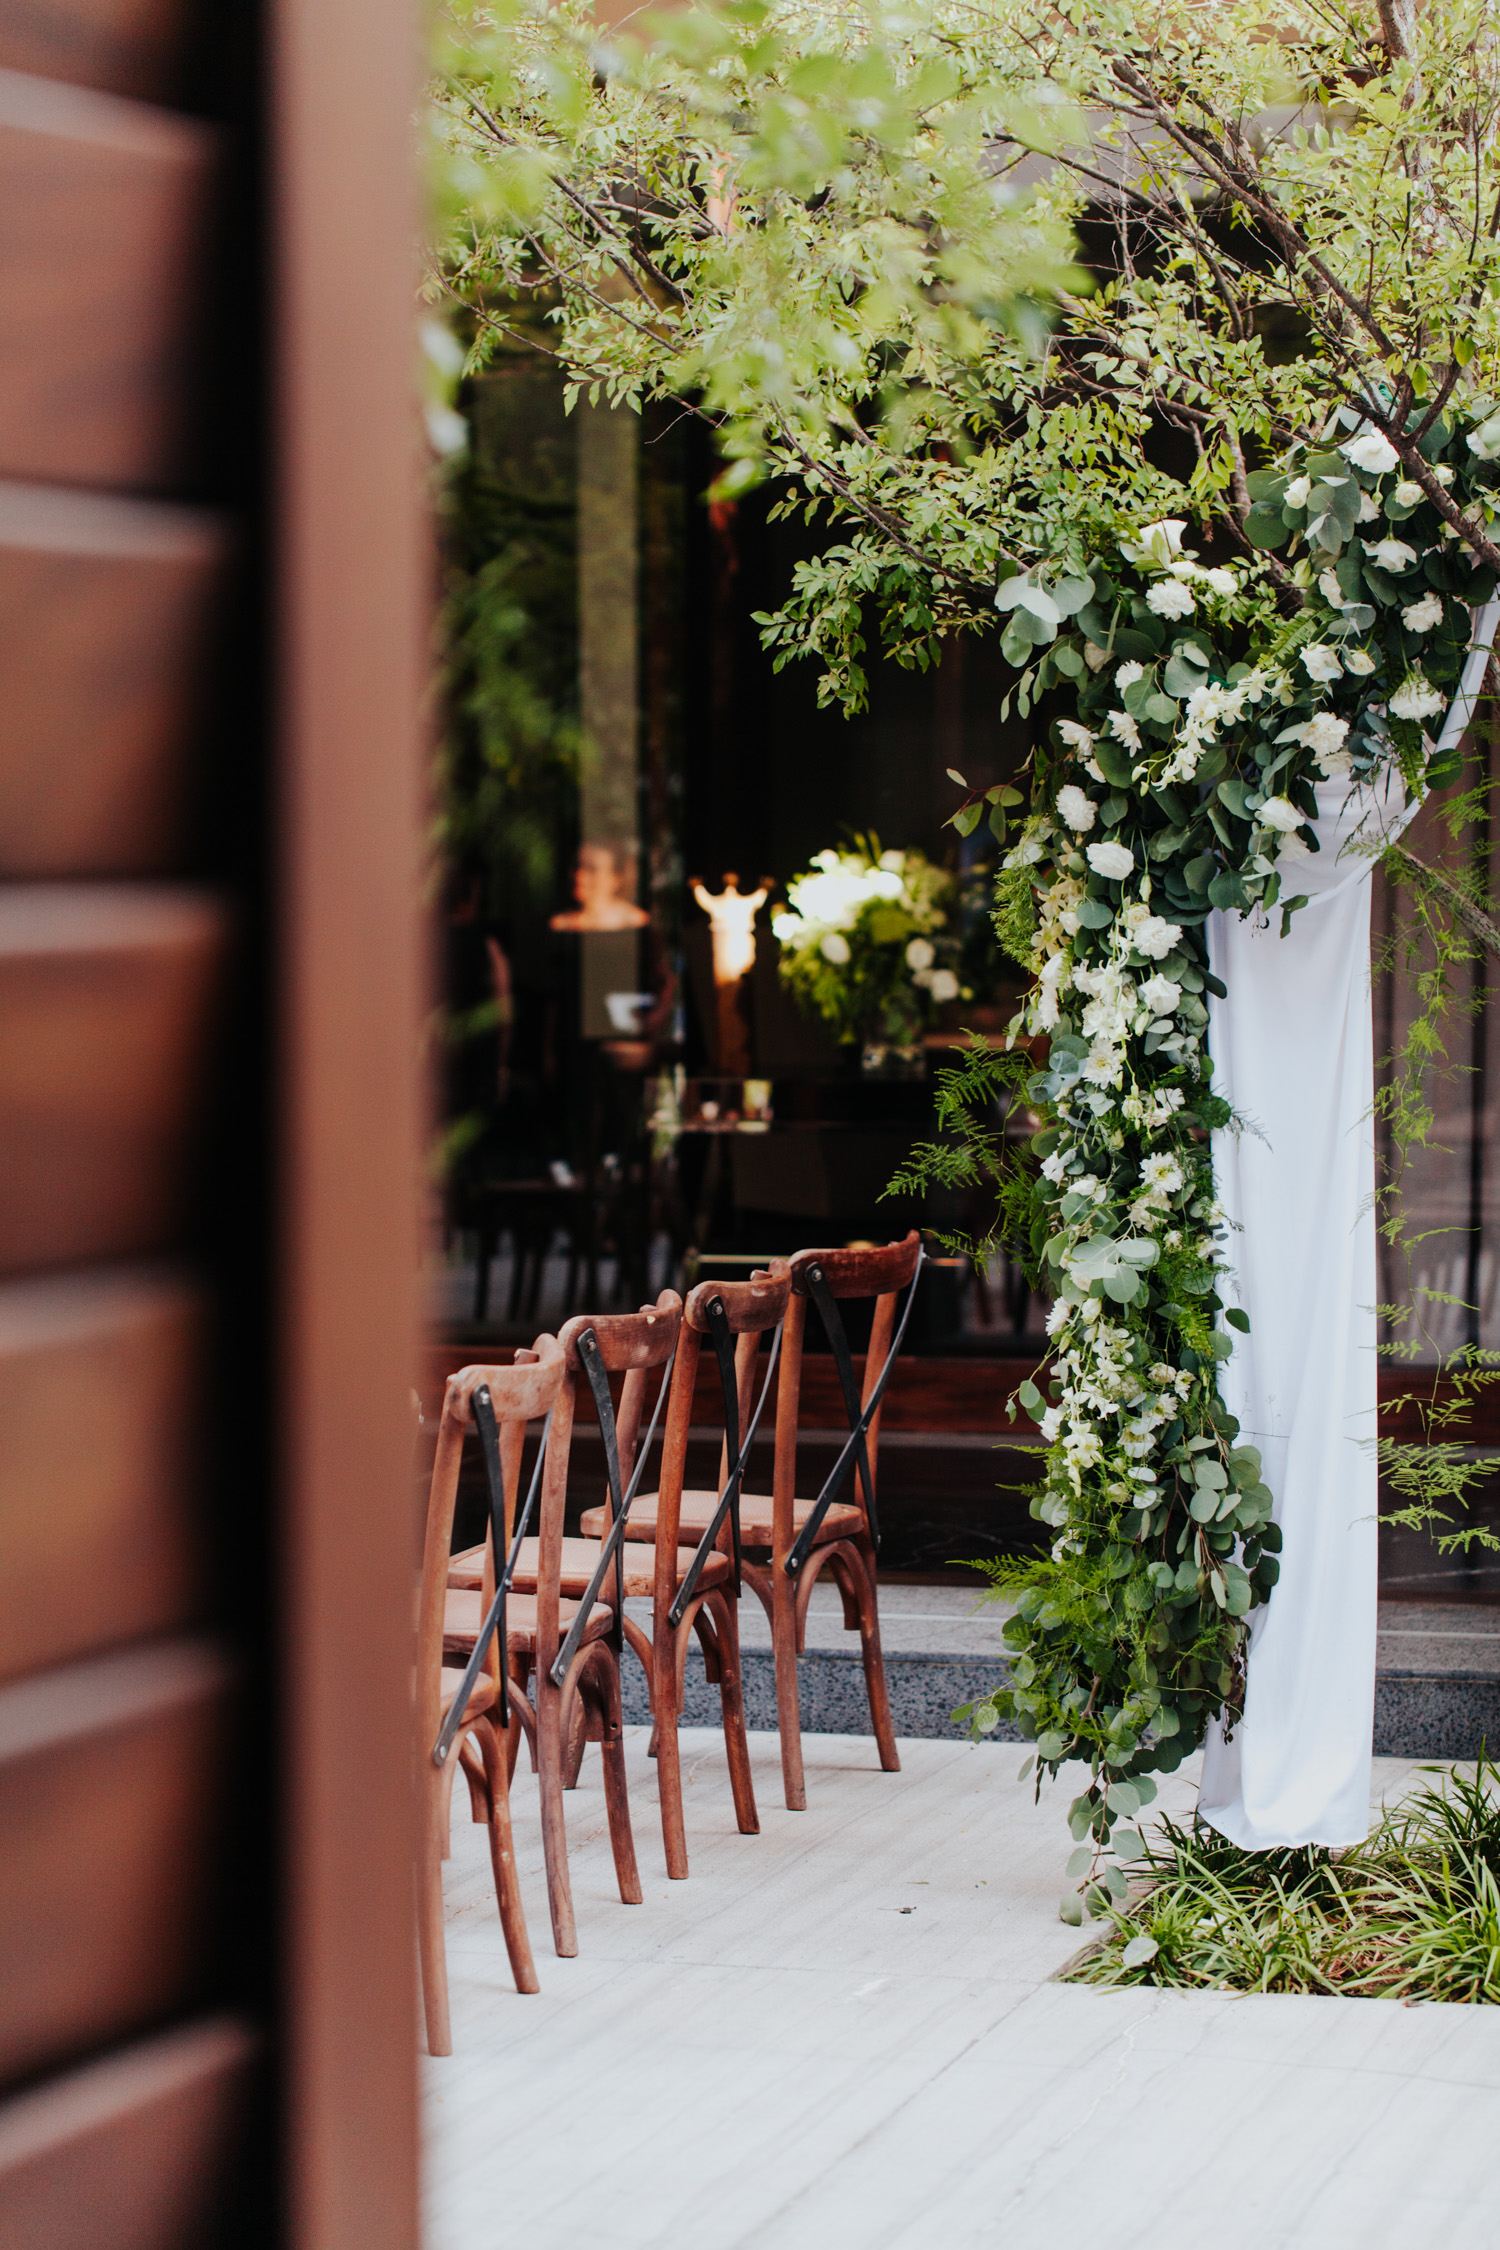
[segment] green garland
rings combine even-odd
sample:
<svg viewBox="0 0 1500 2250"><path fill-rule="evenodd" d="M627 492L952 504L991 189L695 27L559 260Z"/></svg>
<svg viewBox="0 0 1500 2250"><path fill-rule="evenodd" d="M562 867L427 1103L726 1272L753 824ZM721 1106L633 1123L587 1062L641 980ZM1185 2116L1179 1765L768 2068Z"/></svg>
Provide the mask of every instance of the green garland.
<svg viewBox="0 0 1500 2250"><path fill-rule="evenodd" d="M1026 951L1037 979L1003 1057L972 1054L944 1086L941 1114L955 1137L919 1152L902 1185L996 1176L1006 1236L1023 1244L1032 1280L1054 1294L1046 1394L1029 1382L1017 1394L1048 1442L1034 1515L1055 1534L1050 1556L992 1566L998 1589L1017 1597L1005 1634L1012 1684L967 1709L976 1736L1010 1719L1036 1746L1037 1779L1075 1757L1090 1762L1091 1782L1071 1807L1075 1875L1093 1912L1126 1893L1122 1866L1143 1849L1130 1821L1217 1718L1241 1713L1248 1612L1275 1586L1280 1538L1259 1460L1219 1398L1218 1371L1248 1319L1222 1292L1229 1251L1212 1181L1207 1134L1234 1121L1212 1086L1206 992L1224 993L1210 971L1203 925L1210 909L1295 912L1297 869L1315 849L1316 781L1379 777L1394 761L1410 791L1452 780L1458 752L1436 763L1422 732L1456 690L1478 606L1495 584L1382 436L1344 416L1312 447L1252 481L1251 539L1285 561L1205 567L1184 544L1182 522L1122 527L1107 553L1065 552L1050 569L1005 580L998 595L1023 700L1070 686L1077 709L1034 754L1029 814L1002 871L997 921L1008 949ZM1420 445L1438 489L1487 526L1497 513L1500 414L1478 427L1435 419ZM1008 1079L1042 1121L1018 1170L1007 1169L971 1115L976 1099ZM987 800L971 796L958 825L972 830Z"/></svg>

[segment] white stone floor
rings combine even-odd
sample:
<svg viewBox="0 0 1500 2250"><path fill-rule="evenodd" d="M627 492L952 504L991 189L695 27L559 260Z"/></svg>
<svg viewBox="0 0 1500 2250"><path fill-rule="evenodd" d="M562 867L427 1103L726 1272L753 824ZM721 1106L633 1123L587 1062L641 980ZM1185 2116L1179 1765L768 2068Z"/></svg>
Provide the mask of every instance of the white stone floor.
<svg viewBox="0 0 1500 2250"><path fill-rule="evenodd" d="M969 2250L1056 2250L1084 2242L1121 2250L1489 2250L1500 2235L1500 2010L1348 2000L1101 1992L1049 1982L1081 1942L1055 1915L1066 1851L1066 1779L1034 1808L1017 1749L908 1741L899 1776L880 1773L868 1738L807 1737L808 1813L783 1810L775 1737L752 1737L762 1834L735 1832L717 1735L683 1734L691 1878L667 1882L644 1732L632 1729L629 1780L646 1904L624 1909L613 1888L595 1751L568 1808L581 1956L561 1962L551 1952L534 1785L523 1760L514 1791L518 1846L542 1993L523 1999L510 1985L482 1837L460 1802L447 1881L455 2056L427 2062L427 2250L655 2250ZM1412 1767L1380 1761L1376 1791L1396 1794ZM1192 1803L1191 1768L1163 1791L1169 1809Z"/></svg>

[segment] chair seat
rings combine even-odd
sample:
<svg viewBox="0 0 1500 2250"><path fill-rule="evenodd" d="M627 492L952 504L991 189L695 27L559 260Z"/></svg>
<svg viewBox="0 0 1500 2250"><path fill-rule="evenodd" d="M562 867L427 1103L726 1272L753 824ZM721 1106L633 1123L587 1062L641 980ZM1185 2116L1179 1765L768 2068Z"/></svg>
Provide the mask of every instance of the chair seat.
<svg viewBox="0 0 1500 2250"><path fill-rule="evenodd" d="M561 1593L578 1599L586 1592L598 1560L599 1546L595 1538L565 1538L561 1543ZM655 1549L627 1544L623 1557L626 1597L649 1597L654 1593ZM448 1587L476 1590L482 1586L485 1547L480 1546L452 1556L448 1576ZM522 1545L512 1585L516 1592L533 1593L536 1588L540 1541L528 1538ZM706 1560L697 1585L704 1592L729 1581L732 1568L729 1558L715 1551ZM680 1547L677 1552L676 1584L681 1583L693 1559L694 1547Z"/></svg>
<svg viewBox="0 0 1500 2250"><path fill-rule="evenodd" d="M482 1598L478 1591L454 1588L447 1593L444 1617L443 1654L467 1659L474 1646L483 1617ZM535 1595L511 1593L506 1603L506 1634L509 1653L535 1653L537 1638L537 1607ZM604 1637L609 1632L614 1614L607 1603L593 1605L583 1636L584 1644ZM579 1607L575 1600L560 1602L560 1631L565 1636Z"/></svg>
<svg viewBox="0 0 1500 2250"><path fill-rule="evenodd" d="M746 1549L769 1548L772 1543L772 1498L742 1494L740 1503L741 1541ZM819 1527L814 1544L819 1546L862 1533L865 1527L863 1512L858 1506L836 1502L829 1507ZM720 1494L709 1490L683 1490L679 1526L684 1535L696 1541L712 1519ZM654 1492L637 1495L626 1522L626 1538L629 1542L654 1540L658 1494ZM585 1512L580 1522L585 1535L602 1536L603 1506ZM812 1501L794 1502L794 1529L801 1530L812 1512Z"/></svg>

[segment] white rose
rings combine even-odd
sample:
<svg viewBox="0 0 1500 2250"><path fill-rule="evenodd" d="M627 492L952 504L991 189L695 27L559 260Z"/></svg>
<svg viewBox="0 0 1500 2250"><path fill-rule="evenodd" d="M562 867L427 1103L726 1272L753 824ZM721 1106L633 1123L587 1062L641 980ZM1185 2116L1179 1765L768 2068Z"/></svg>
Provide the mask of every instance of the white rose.
<svg viewBox="0 0 1500 2250"><path fill-rule="evenodd" d="M1468 449L1479 458L1486 461L1500 459L1500 414L1496 414L1478 429L1469 434L1466 441Z"/></svg>
<svg viewBox="0 0 1500 2250"><path fill-rule="evenodd" d="M912 939L906 947L904 957L908 967L919 972L931 969L935 959L935 949L928 940L919 936Z"/></svg>
<svg viewBox="0 0 1500 2250"><path fill-rule="evenodd" d="M1423 498L1423 487L1413 480L1403 479L1397 483L1391 496L1400 505L1407 508L1415 507Z"/></svg>
<svg viewBox="0 0 1500 2250"><path fill-rule="evenodd" d="M1075 785L1067 784L1059 791L1056 801L1056 808L1060 817L1070 829L1079 834L1085 833L1093 827L1096 817L1096 807L1087 795Z"/></svg>
<svg viewBox="0 0 1500 2250"><path fill-rule="evenodd" d="M1260 824L1282 833L1292 833L1302 825L1304 815L1284 797L1273 797L1261 806L1255 816Z"/></svg>
<svg viewBox="0 0 1500 2250"><path fill-rule="evenodd" d="M1291 480L1286 487L1285 496L1286 503L1297 510L1306 506L1311 490L1311 479L1306 474Z"/></svg>
<svg viewBox="0 0 1500 2250"><path fill-rule="evenodd" d="M1384 436L1372 429L1344 443L1339 450L1352 465L1373 474L1383 474L1398 466L1399 455Z"/></svg>
<svg viewBox="0 0 1500 2250"><path fill-rule="evenodd" d="M832 964L838 966L846 965L850 959L850 949L846 937L836 932L830 932L822 939L819 950L823 957Z"/></svg>
<svg viewBox="0 0 1500 2250"><path fill-rule="evenodd" d="M1451 486L1454 480L1455 473L1451 466L1439 462L1432 467L1431 473L1436 481L1445 488Z"/></svg>
<svg viewBox="0 0 1500 2250"><path fill-rule="evenodd" d="M1404 680L1390 699L1390 711L1400 719L1420 720L1437 714L1445 709L1447 700L1441 691L1432 685L1419 673L1413 673Z"/></svg>
<svg viewBox="0 0 1500 2250"><path fill-rule="evenodd" d="M1361 677L1369 675L1375 668L1375 659L1365 650L1353 650L1345 653L1343 661L1348 673Z"/></svg>
<svg viewBox="0 0 1500 2250"><path fill-rule="evenodd" d="M1330 606L1336 609L1342 609L1344 605L1344 597L1335 573L1330 569L1325 569L1319 576L1317 583L1319 591Z"/></svg>
<svg viewBox="0 0 1500 2250"><path fill-rule="evenodd" d="M1058 722L1059 734L1065 746L1081 756L1091 751L1095 740L1094 734L1088 729L1075 721L1064 719Z"/></svg>
<svg viewBox="0 0 1500 2250"><path fill-rule="evenodd" d="M959 995L959 984L957 976L950 969L940 968L932 972L929 987L933 1000L939 1003L949 1002Z"/></svg>
<svg viewBox="0 0 1500 2250"><path fill-rule="evenodd" d="M1144 676L1144 668L1141 663L1135 660L1128 660L1119 666L1115 674L1115 684L1121 692L1138 681Z"/></svg>
<svg viewBox="0 0 1500 2250"><path fill-rule="evenodd" d="M1424 633L1441 623L1443 615L1443 603L1440 595L1431 590L1417 601L1405 607L1401 612L1403 625L1409 631Z"/></svg>
<svg viewBox="0 0 1500 2250"><path fill-rule="evenodd" d="M1156 615L1166 619L1184 618L1194 614L1196 607L1194 596L1187 587L1176 579L1162 580L1151 587L1146 594L1147 607Z"/></svg>
<svg viewBox="0 0 1500 2250"><path fill-rule="evenodd" d="M1393 537L1388 537L1377 541L1362 541L1366 552L1381 569L1393 574L1400 574L1417 561L1416 551L1405 542Z"/></svg>
<svg viewBox="0 0 1500 2250"><path fill-rule="evenodd" d="M1155 1016L1168 1016L1174 1011L1181 996L1181 986L1163 975L1155 974L1143 981L1139 989L1140 1002Z"/></svg>
<svg viewBox="0 0 1500 2250"><path fill-rule="evenodd" d="M1316 682L1325 683L1338 679L1342 673L1342 666L1338 652L1328 643L1312 643L1301 652L1301 662L1310 679Z"/></svg>
<svg viewBox="0 0 1500 2250"><path fill-rule="evenodd" d="M1135 865L1134 855L1127 846L1111 841L1103 841L1087 846L1086 856L1089 864L1095 873L1111 880L1122 880L1131 873Z"/></svg>
<svg viewBox="0 0 1500 2250"><path fill-rule="evenodd" d="M1203 580L1214 593L1223 597L1233 596L1239 589L1239 578L1235 571L1226 567L1210 567L1202 573Z"/></svg>
<svg viewBox="0 0 1500 2250"><path fill-rule="evenodd" d="M1352 755L1347 752L1333 752L1321 757L1318 764L1318 770L1325 779L1347 779L1352 772Z"/></svg>

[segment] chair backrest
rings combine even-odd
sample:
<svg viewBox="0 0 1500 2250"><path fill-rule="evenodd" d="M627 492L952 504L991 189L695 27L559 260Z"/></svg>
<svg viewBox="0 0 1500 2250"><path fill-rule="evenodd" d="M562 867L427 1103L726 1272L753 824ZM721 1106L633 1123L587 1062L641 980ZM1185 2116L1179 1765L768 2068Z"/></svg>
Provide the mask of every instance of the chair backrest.
<svg viewBox="0 0 1500 2250"><path fill-rule="evenodd" d="M861 1410L868 1404L886 1366L895 1325L899 1292L914 1280L922 1255L921 1233L914 1229L903 1240L882 1246L798 1251L789 1262L792 1295L787 1317L777 1402L776 1455L773 1489L773 1541L778 1562L791 1545L796 1478L796 1447L807 1308L816 1293L837 1302L875 1298L875 1309L857 1402ZM838 1497L861 1507L873 1536L875 1525L875 1481L881 1408L869 1420L862 1455ZM831 1314L829 1341L843 1377L851 1373L849 1350L835 1311Z"/></svg>
<svg viewBox="0 0 1500 2250"><path fill-rule="evenodd" d="M664 1290L655 1303L632 1314L581 1314L568 1319L558 1334L566 1368L553 1419L542 1488L537 1579L537 1669L540 1677L549 1670L559 1647L560 1564L571 1448L578 1385L588 1383L578 1346L586 1332L593 1331L605 1373L625 1373L620 1401L614 1417L622 1486L629 1483L651 1369L668 1362L677 1345L682 1323L682 1300L676 1291ZM624 1594L621 1574L616 1570L600 1593L620 1608ZM612 1497L605 1488L605 1526L613 1521Z"/></svg>
<svg viewBox="0 0 1500 2250"><path fill-rule="evenodd" d="M544 1334L531 1350L518 1352L512 1366L469 1365L449 1378L445 1391L427 1506L418 1612L416 1692L419 1747L425 1755L435 1739L440 1718L443 1628L453 1524L465 1436L475 1427L472 1405L474 1391L487 1386L499 1431L509 1535L527 1423L553 1410L566 1378L565 1354L557 1338ZM492 1642L486 1668L498 1680L498 1658Z"/></svg>

